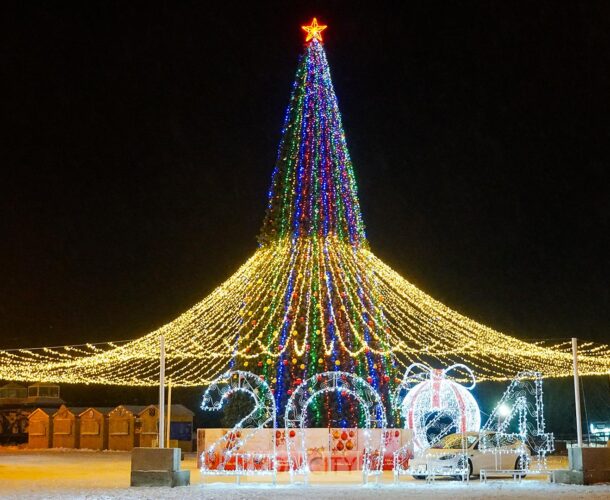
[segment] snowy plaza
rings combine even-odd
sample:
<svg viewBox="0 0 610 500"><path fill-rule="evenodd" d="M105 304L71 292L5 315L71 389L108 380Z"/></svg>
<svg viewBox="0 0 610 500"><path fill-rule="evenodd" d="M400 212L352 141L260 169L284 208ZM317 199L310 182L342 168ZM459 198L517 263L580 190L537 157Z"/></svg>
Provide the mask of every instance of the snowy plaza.
<svg viewBox="0 0 610 500"><path fill-rule="evenodd" d="M36 269L30 277L6 277L10 290L0 303L0 499L320 499L610 498L610 354L606 304L596 313L573 299L581 293L587 305L608 294L608 280L601 279L609 253L598 262L565 254L553 235L569 233L561 222L548 234L531 220L518 188L525 189L512 152L523 140L471 121L491 113L486 107L518 94L528 72L516 84L500 86L478 101L458 92L470 70L464 63L416 113L418 98L399 114L400 105L427 88L427 67L396 73L396 92L381 121L349 146L328 59L337 60L337 88L344 95L350 121L372 122L374 108L382 106L390 67L428 59L407 52L415 44L424 47L443 32L435 27L419 42L413 33L420 21L400 25L395 55L381 44L368 64L341 63L339 52L374 43L372 23L347 18L330 29L322 15L294 26L302 44L280 132L276 138L264 124L275 119L279 103L251 110L265 99L263 91L248 86L259 77L275 100L286 73L260 57L274 48L278 65L296 43L270 39L263 13L243 30L266 41L249 45L251 55L240 58L233 46L220 70L209 67L222 43L217 35L200 46L191 39L193 61L185 56L185 44L167 52L168 64L157 60L168 32L236 36L239 31L216 26L222 16L206 18L193 29L143 29L163 43L151 52L155 71L144 71L145 78L171 67L153 87L154 104L168 101L164 116L140 120L136 113L104 123L100 102L62 109L52 116L77 116L72 132L89 119L103 124L102 152L120 140L111 135L121 122L133 123L126 149L90 165L124 165L97 194L97 177L89 172L89 161L73 160L79 139L66 132L76 146L47 150L35 146L37 134L23 133L30 151L45 151L41 163L59 161L53 180L65 165L92 177L90 194L46 218L44 229L32 229L28 244L0 262ZM562 198L555 212L539 199L560 155L547 152L553 168L536 156L545 148L529 138L540 136L557 147L565 142L537 124L527 134L527 170L539 163L543 186L531 188L531 206L542 206L542 222L564 215L572 204ZM226 221L248 222L255 205L263 216L258 235L244 249L218 257L209 252L244 233ZM263 190L240 164L261 174L257 160L279 139L264 205L248 197ZM118 40L120 65L105 75L109 89L124 67L133 68L150 58ZM249 132L223 124L239 95L248 95L238 108L257 118ZM172 128L154 142L162 150L146 158L135 136L158 126ZM98 198L104 203L97 215L110 224L106 235L95 220L73 225L70 217L87 217L87 203ZM404 233L409 238L391 247L372 246L362 208L391 244ZM458 117L452 138L439 139L455 118L443 103L453 97L474 107ZM389 134L401 170L379 182L388 167L380 139ZM495 237L515 218L532 233L510 249L523 227L506 230L509 239L484 246L485 235ZM140 98L140 83L128 86L138 97L109 92L103 99L125 109ZM238 92L226 91L219 79L227 68L244 71ZM39 284L56 264L57 273L51 294L32 305ZM52 236L64 226L75 227L69 238L54 245L37 242L41 232ZM12 225L28 234L29 220L47 185ZM593 238L608 231L593 223L576 248L599 246ZM517 129L535 107L533 97L519 114L501 119ZM446 248L465 250L461 256L450 253L426 267L418 260ZM188 132L206 137L197 160L180 155L199 149L187 141ZM49 197L51 205L87 190L77 184ZM372 78L369 98L353 100L352 93L364 78ZM77 244L90 233L99 257L87 258ZM585 261L604 290L587 294ZM536 257L525 271L514 271L518 250ZM83 280L63 276L91 261L98 262ZM447 179L478 158L482 165L474 175ZM512 179L484 204L478 198L504 177ZM130 250L112 251L133 234L146 238ZM115 232L139 212L146 218L119 237ZM487 218L506 198L512 199L507 215ZM265 143L265 152L234 160L232 156ZM181 106L182 84L191 81L197 90ZM490 287L467 286L461 267ZM34 109L14 114L27 123L42 119ZM410 188L430 167L435 171L424 187ZM31 248L38 250L42 267L27 265ZM114 33L97 38L104 52L115 40ZM376 199L361 204L359 182ZM464 48L456 59L475 60L478 53ZM26 103L54 93L41 86ZM447 38L438 54L450 54L455 38ZM158 258L139 273L133 271L149 255ZM104 71L110 59L99 58L91 72ZM199 118L180 124L180 108ZM220 173L228 175L223 182L197 180ZM359 177L350 150L366 166ZM85 56L74 57L76 82ZM502 279L518 291L510 298L501 285ZM113 262L123 270L115 276L104 271ZM156 212L166 214L163 224L147 218ZM579 282L557 293L570 275ZM124 193L110 216L115 190ZM223 102L219 120L207 112ZM492 28L484 48L497 46ZM63 43L52 51L64 64ZM432 153L419 152L429 140L435 143ZM467 159L455 160L458 146L467 152ZM581 203L603 207L587 194ZM184 281L170 285L171 274L180 274ZM181 83L164 85L171 72ZM509 164L508 175L498 173L496 166ZM88 13L97 29L100 12ZM156 299L139 290L148 283ZM153 243L170 245L162 251L151 250ZM467 205L466 220L453 219ZM226 145L213 131L233 138ZM429 119L437 104L443 114ZM592 221L576 209L578 221ZM448 147L448 153L437 157L437 148ZM184 163L189 170L171 177ZM259 127L267 135L252 140ZM181 139L172 149L168 136ZM556 263L543 273L541 263ZM461 130L475 131L459 140Z"/></svg>
<svg viewBox="0 0 610 500"><path fill-rule="evenodd" d="M454 499L459 498L517 498L601 499L610 497L610 485L581 486L552 484L545 478L525 478L521 482L504 479L493 479L484 484L476 479L464 484L460 481L438 479L433 484L406 478L400 485L393 485L391 472L385 472L379 484L361 485L361 474L344 472L313 475L308 486L289 484L288 474L278 473L278 485L272 487L266 479L242 478L242 485L235 485L235 479L202 478L196 467L196 456L188 453L181 467L191 471L191 486L172 488L165 487L129 488L130 452L53 451L0 451L0 498L15 499L31 498L44 499L81 499L106 498L129 499L175 499L190 498L225 499L308 498L325 499L365 499L377 496L385 499L422 498ZM563 468L567 465L565 459L550 458L550 467Z"/></svg>

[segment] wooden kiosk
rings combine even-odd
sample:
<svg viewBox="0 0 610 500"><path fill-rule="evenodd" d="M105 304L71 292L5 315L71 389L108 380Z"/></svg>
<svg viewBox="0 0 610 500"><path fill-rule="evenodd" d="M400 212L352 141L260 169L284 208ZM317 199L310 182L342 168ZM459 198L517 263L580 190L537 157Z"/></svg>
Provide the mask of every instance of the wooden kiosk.
<svg viewBox="0 0 610 500"><path fill-rule="evenodd" d="M80 425L79 426L80 433L79 442L79 447L82 449L103 450L108 448L108 415L112 408L95 408L91 407L86 409L79 414Z"/></svg>
<svg viewBox="0 0 610 500"><path fill-rule="evenodd" d="M159 411L157 405L149 405L142 410L138 415L139 423L139 447L158 447L158 437Z"/></svg>
<svg viewBox="0 0 610 500"><path fill-rule="evenodd" d="M55 448L78 448L79 434L79 423L77 415L64 405L62 405L55 413L53 416L53 442L52 446Z"/></svg>
<svg viewBox="0 0 610 500"><path fill-rule="evenodd" d="M136 445L136 415L141 411L142 407L136 407L120 405L108 413L108 450L114 450L131 451Z"/></svg>
<svg viewBox="0 0 610 500"><path fill-rule="evenodd" d="M37 408L28 416L28 447L32 449L47 449L52 447L53 429L53 421L52 416L56 409Z"/></svg>

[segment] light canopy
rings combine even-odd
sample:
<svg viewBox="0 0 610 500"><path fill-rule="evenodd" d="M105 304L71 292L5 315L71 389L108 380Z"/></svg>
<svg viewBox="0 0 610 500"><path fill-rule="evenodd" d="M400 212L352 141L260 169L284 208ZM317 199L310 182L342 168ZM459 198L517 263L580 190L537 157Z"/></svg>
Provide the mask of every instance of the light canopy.
<svg viewBox="0 0 610 500"><path fill-rule="evenodd" d="M130 342L0 351L0 379L8 380L137 385L157 385L159 336L165 335L167 374L174 386L206 385L228 369L252 371L258 374L273 391L279 414L298 382L323 372L336 371L354 373L380 392L385 404L407 365L420 362L436 367L466 362L473 370L478 380L508 380L523 369L542 372L547 377L569 376L573 367L569 342L553 345L521 341L476 322L441 304L406 280L374 255L367 241L357 193L356 182L320 32L323 28L315 19L298 68L284 122L258 249L228 280L180 316L159 329ZM583 375L606 374L610 371L610 352L608 346L583 343L580 347L579 366ZM313 423L328 422L347 410L358 420L358 410L349 397L339 397L334 407L322 401L313 409Z"/></svg>

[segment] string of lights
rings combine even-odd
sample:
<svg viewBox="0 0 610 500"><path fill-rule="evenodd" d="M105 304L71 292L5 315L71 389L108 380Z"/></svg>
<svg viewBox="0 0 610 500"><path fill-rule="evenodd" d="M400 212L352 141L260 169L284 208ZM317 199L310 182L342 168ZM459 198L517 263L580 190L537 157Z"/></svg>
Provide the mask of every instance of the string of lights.
<svg viewBox="0 0 610 500"><path fill-rule="evenodd" d="M362 469L364 482L371 475L377 475L382 472L383 458L385 450L385 440L382 432L379 436L379 442L375 443L372 438L371 429L375 428L385 430L387 426L386 413L379 394L365 380L350 373L339 371L322 372L300 383L286 404L285 415L284 419L286 430L297 429L298 436L295 436L295 443L291 439L286 440L287 453L291 478L296 474L306 474L310 472L307 458L306 437L306 431L308 427L307 411L309 406L313 404L319 396L330 393L343 398L350 396L357 400L364 414L362 429L364 440Z"/></svg>
<svg viewBox="0 0 610 500"><path fill-rule="evenodd" d="M271 450L252 453L246 453L242 451L244 444L260 430L266 426L276 427L276 414L275 401L268 385L256 375L250 372L238 371L230 371L225 373L211 383L204 393L202 400L201 409L205 411L220 411L234 394L246 394L254 404L252 410L238 421L232 428L211 445L202 453L200 470L203 475L275 475L277 471L277 457L274 440Z"/></svg>
<svg viewBox="0 0 610 500"><path fill-rule="evenodd" d="M553 452L555 448L553 433L546 432L543 396L543 382L541 372L524 371L517 374L508 386L499 402L497 403L488 420L481 430L480 451L498 454L511 452L510 447L506 447L507 443L517 445L520 456L516 468L531 470L531 461L526 452L527 448L535 454L534 470L547 470L546 455ZM511 422L516 420L517 425L516 432L510 432Z"/></svg>
<svg viewBox="0 0 610 500"><path fill-rule="evenodd" d="M395 407L400 409L404 422L405 428L413 430L413 444L415 451L429 448L450 432L456 432L479 431L481 422L479 406L470 392L476 385L476 380L470 368L462 364L453 365L443 369L433 369L418 362L409 366L395 392L394 401ZM449 378L448 372L456 372L464 374L470 379L471 385L466 387ZM430 441L431 429L434 429L434 442ZM405 390L406 394L402 395Z"/></svg>
<svg viewBox="0 0 610 500"><path fill-rule="evenodd" d="M375 256L367 240L359 204L356 182L321 36L324 27L315 23L305 28L309 37L299 62L284 123L257 250L235 273L205 298L166 325L135 340L126 343L86 344L48 348L0 350L0 380L145 386L158 385L159 357L159 335L165 337L167 372L174 386L195 386L209 384L228 369L250 371L260 376L273 392L278 415L282 415L288 398L301 382L323 372L349 372L361 378L380 394L387 409L389 425L395 423L389 397L401 381L400 375L412 362L441 367L461 363L471 366L477 380L511 380L514 374L523 370L539 371L546 377L565 377L572 373L572 357L567 343L525 342L471 320L430 297ZM334 419L333 412L350 416L351 424L364 424L364 415L352 398L337 397L337 411L333 410L327 393L312 403L312 425L322 425ZM607 345L583 344L578 352L581 375L606 374L610 372L610 349Z"/></svg>

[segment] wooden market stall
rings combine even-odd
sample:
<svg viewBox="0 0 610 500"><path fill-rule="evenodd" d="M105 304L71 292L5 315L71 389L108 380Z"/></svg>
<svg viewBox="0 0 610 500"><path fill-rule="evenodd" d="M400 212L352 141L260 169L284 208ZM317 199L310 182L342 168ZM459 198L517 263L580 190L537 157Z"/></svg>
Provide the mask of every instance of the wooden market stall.
<svg viewBox="0 0 610 500"><path fill-rule="evenodd" d="M158 447L159 412L157 405L140 406L120 405L115 408L97 407L68 407L61 405L59 409L51 408L38 408L29 415L28 421L29 429L28 442L30 448L75 448L99 450L116 450L129 451L136 447ZM171 420L169 428L169 446L181 448L185 453L193 450L192 438L194 413L181 404L172 404L171 409Z"/></svg>
<svg viewBox="0 0 610 500"><path fill-rule="evenodd" d="M108 413L108 449L113 450L118 450L129 451L140 444L136 442L136 415L144 408L140 406L135 406L119 405Z"/></svg>
<svg viewBox="0 0 610 500"><path fill-rule="evenodd" d="M139 447L158 447L158 434L159 414L158 407L154 405L150 405L141 410L138 415L139 427Z"/></svg>
<svg viewBox="0 0 610 500"><path fill-rule="evenodd" d="M53 421L52 416L55 412L55 409L49 408L37 408L28 416L28 447L32 449L46 449L52 447L53 427Z"/></svg>
<svg viewBox="0 0 610 500"><path fill-rule="evenodd" d="M80 424L79 427L80 431L79 448L84 449L103 450L108 448L108 415L113 408L96 408L90 407L79 413Z"/></svg>
<svg viewBox="0 0 610 500"><path fill-rule="evenodd" d="M53 436L52 448L78 448L79 440L79 430L78 409L74 411L63 405L53 414L53 426L52 430Z"/></svg>
<svg viewBox="0 0 610 500"><path fill-rule="evenodd" d="M170 447L180 447L182 451L189 452L193 449L192 441L193 437L193 423L194 413L183 405L179 404L172 404L170 416L170 431L169 433ZM154 405L149 405L142 410L138 415L138 423L136 427L139 431L139 447L154 447L158 446L158 436L159 414L158 406Z"/></svg>

